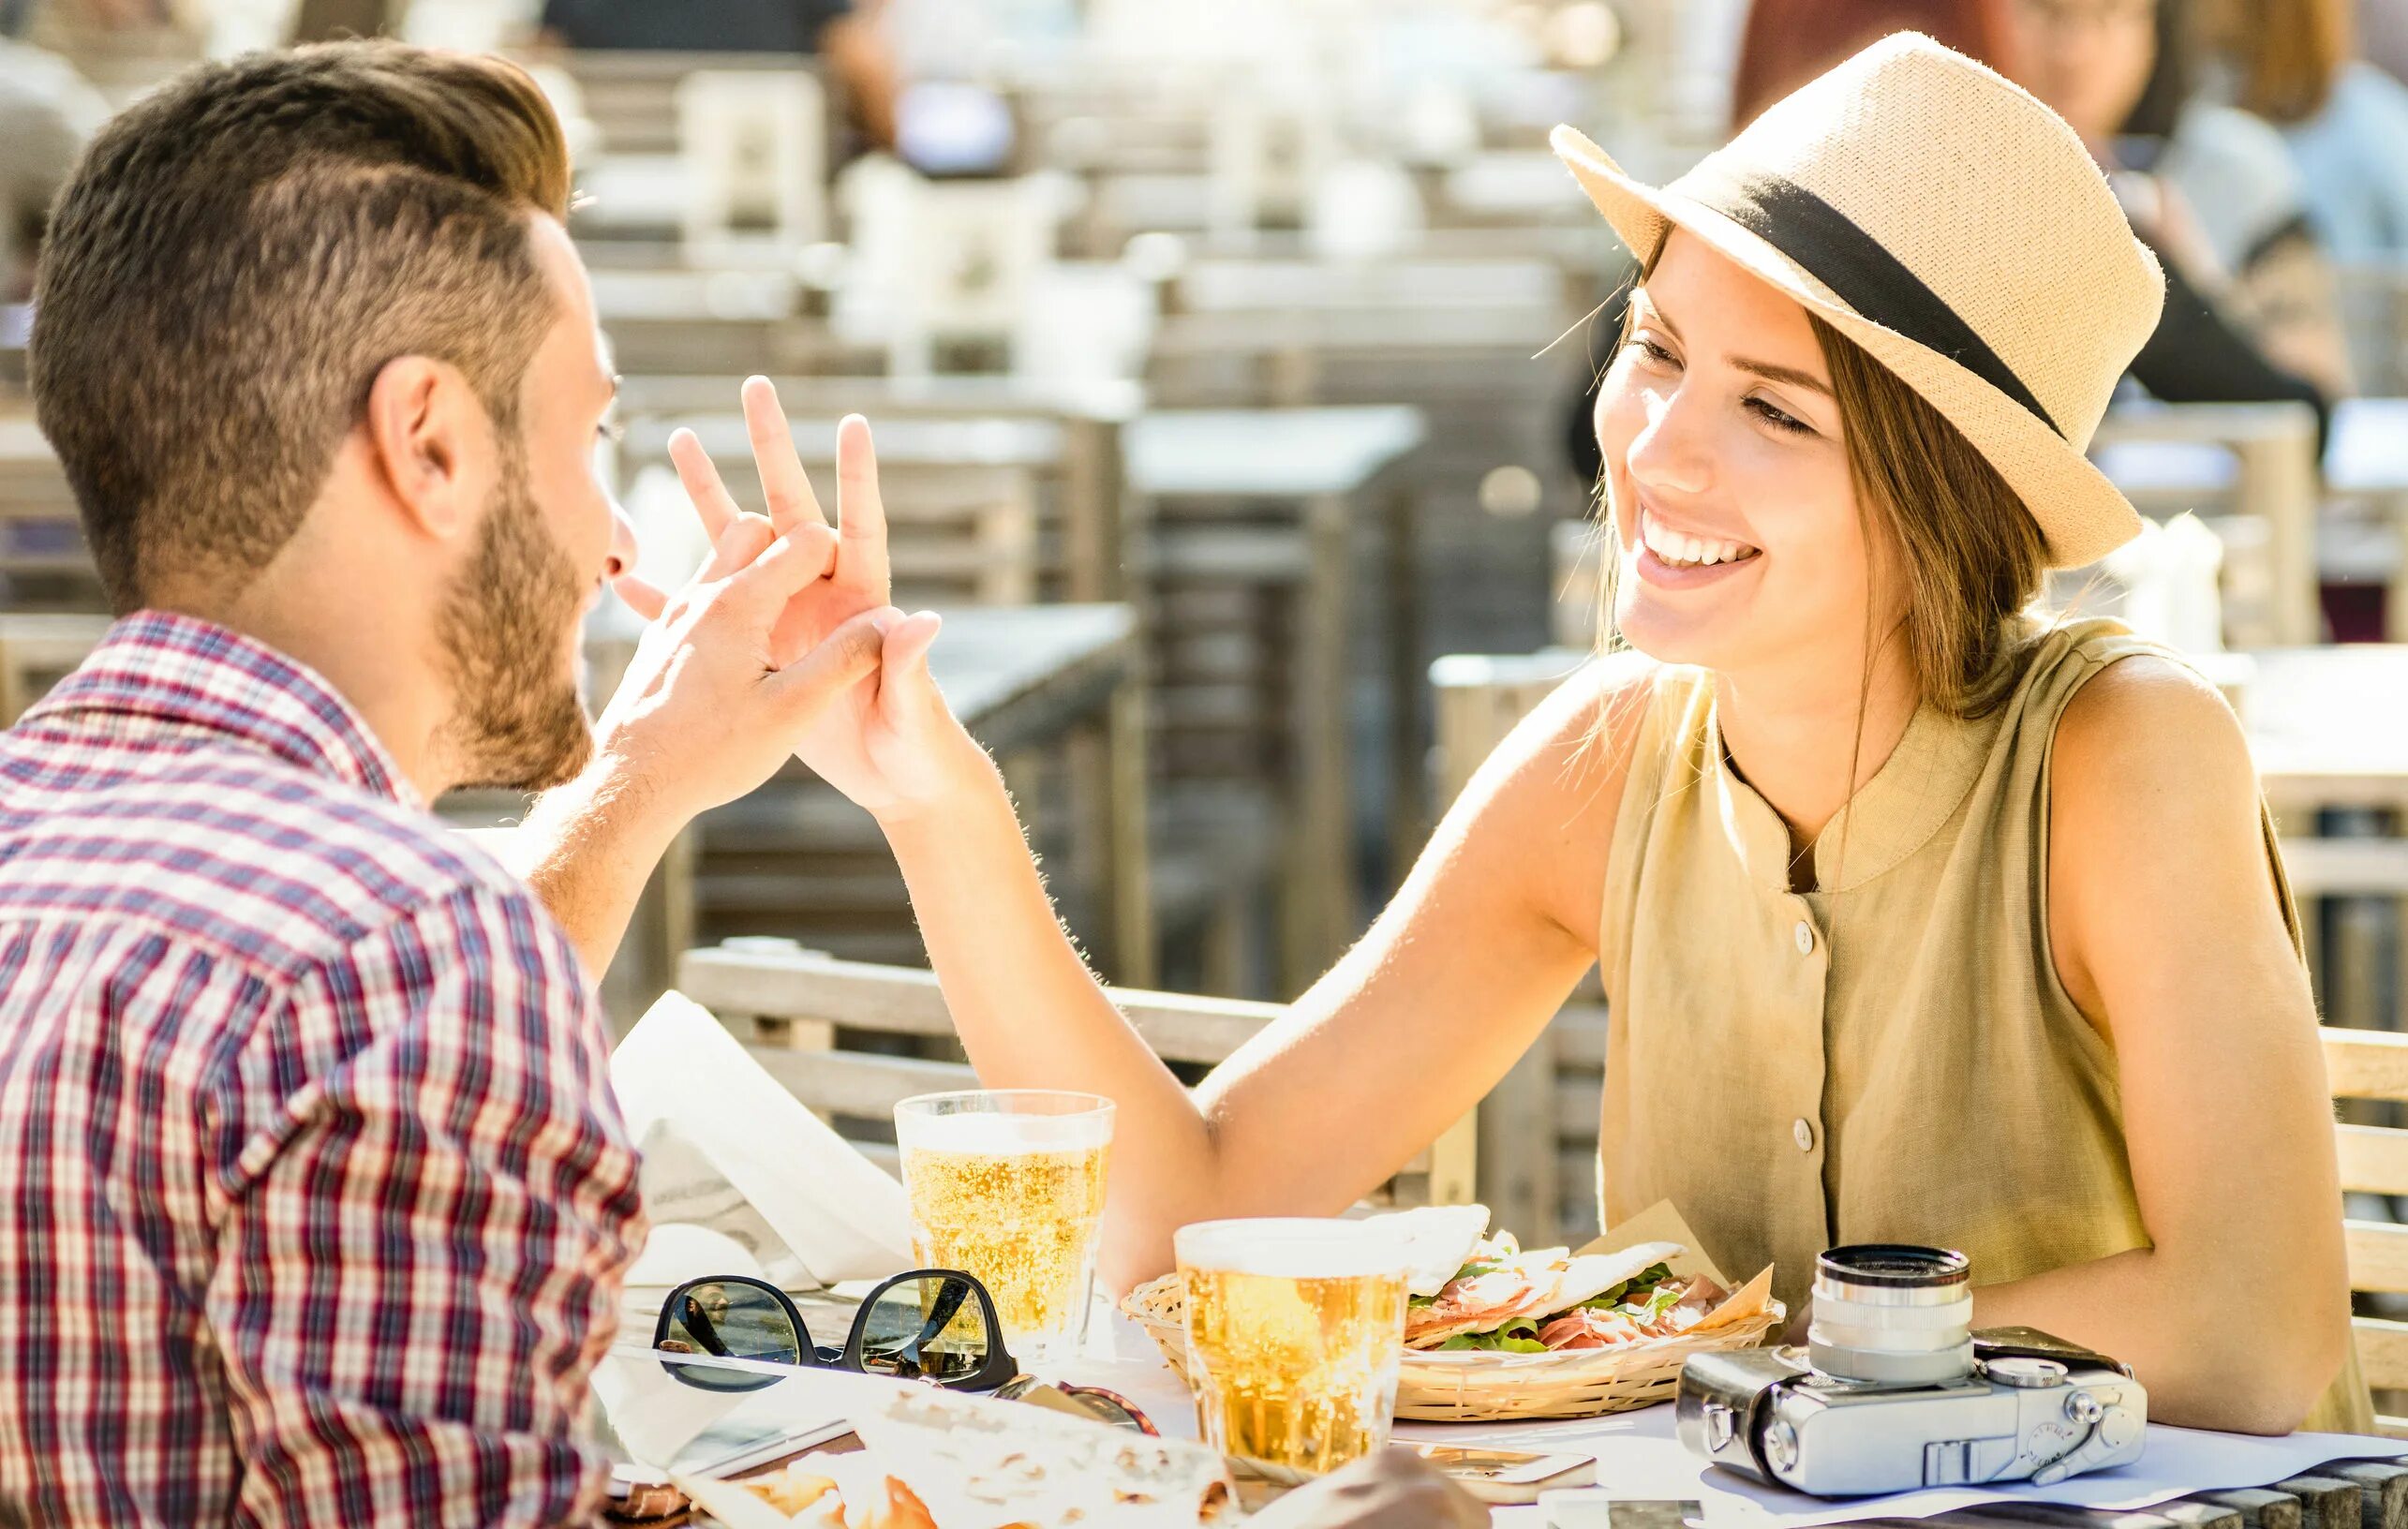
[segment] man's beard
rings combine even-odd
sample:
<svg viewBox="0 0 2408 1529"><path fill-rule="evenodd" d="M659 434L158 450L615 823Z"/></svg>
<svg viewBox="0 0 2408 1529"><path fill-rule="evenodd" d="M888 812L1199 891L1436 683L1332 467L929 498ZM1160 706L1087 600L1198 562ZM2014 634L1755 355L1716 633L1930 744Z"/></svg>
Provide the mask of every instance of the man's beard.
<svg viewBox="0 0 2408 1529"><path fill-rule="evenodd" d="M438 627L454 703L444 738L461 786L538 791L559 784L578 774L592 753L593 736L572 674L563 674L563 657L582 618L583 592L568 557L553 539L532 497L522 449L513 440L505 449L501 478L492 496L471 561L445 598Z"/></svg>

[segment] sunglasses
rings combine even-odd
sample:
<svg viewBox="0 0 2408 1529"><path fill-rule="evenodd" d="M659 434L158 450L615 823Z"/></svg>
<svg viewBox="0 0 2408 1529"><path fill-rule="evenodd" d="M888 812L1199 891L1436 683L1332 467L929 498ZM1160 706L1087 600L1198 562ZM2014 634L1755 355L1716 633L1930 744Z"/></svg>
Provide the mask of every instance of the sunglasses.
<svg viewBox="0 0 2408 1529"><path fill-rule="evenodd" d="M1155 1437L1160 1431L1136 1404L1106 1388L1044 1380L1020 1373L1003 1342L990 1295L974 1277L959 1271L921 1270L897 1277L877 1287L857 1312L842 1349L821 1349L812 1343L801 1314L786 1292L753 1277L731 1276L692 1280L672 1290L656 1322L653 1350L791 1367L840 1368L893 1378L917 1379L961 1390L991 1390L998 1399L1031 1403ZM778 1384L782 1375L662 1358L659 1361L673 1379L695 1388L725 1393L758 1390Z"/></svg>
<svg viewBox="0 0 2408 1529"><path fill-rule="evenodd" d="M991 1295L974 1277L956 1270L923 1269L893 1277L877 1286L855 1313L847 1340L838 1349L816 1346L800 1312L785 1292L759 1279L738 1275L691 1280L672 1289L656 1322L653 1348L665 1354L683 1353L786 1366L840 1369L878 1376L926 1381L952 1389L994 1390L1019 1374L1018 1364L1008 1351ZM723 1392L752 1391L778 1384L779 1375L678 1363L665 1357L660 1361L672 1377L694 1388Z"/></svg>

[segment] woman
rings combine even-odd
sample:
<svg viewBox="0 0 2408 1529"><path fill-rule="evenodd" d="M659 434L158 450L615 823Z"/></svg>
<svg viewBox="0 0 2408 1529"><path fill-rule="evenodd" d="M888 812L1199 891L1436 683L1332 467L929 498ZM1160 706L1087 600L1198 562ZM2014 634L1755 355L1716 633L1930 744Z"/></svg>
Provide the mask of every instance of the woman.
<svg viewBox="0 0 2408 1529"><path fill-rule="evenodd" d="M1727 1269L1776 1262L1783 1299L1802 1300L1816 1254L1835 1241L1896 1239L1969 1251L1981 1324L2038 1326L2133 1363L2164 1419L2267 1433L2297 1426L2345 1364L2347 1311L2334 1148L2312 1006L2244 740L2222 699L2178 661L2102 622L2042 631L2020 616L2046 567L2087 564L2137 530L2137 516L2080 452L2118 378L2157 318L2161 279L2076 136L2029 95L1927 39L1896 37L1811 83L1669 188L1640 187L1568 128L1556 146L1647 272L1595 414L1618 577L1612 614L1628 645L1555 693L1485 764L1370 934L1285 1016L1190 1094L1113 1009L1057 926L999 777L928 681L921 622L890 632L884 674L831 779L878 816L897 854L962 1040L988 1084L1090 1089L1121 1104L1106 1278L1122 1285L1167 1268L1173 1229L1213 1215L1333 1213L1380 1183L1488 1092L1596 961L1612 1002L1600 1171L1608 1223L1669 1196Z"/></svg>

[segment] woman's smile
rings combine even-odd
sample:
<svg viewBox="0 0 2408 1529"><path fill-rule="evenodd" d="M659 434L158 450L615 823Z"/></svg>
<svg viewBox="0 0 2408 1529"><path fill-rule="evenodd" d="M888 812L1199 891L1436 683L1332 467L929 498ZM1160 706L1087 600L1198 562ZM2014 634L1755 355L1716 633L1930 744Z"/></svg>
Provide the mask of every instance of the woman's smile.
<svg viewBox="0 0 2408 1529"><path fill-rule="evenodd" d="M1692 588L1732 578L1761 559L1761 550L1745 542L1702 535L1675 527L1662 521L1651 507L1642 504L1634 563L1640 578L1665 588Z"/></svg>

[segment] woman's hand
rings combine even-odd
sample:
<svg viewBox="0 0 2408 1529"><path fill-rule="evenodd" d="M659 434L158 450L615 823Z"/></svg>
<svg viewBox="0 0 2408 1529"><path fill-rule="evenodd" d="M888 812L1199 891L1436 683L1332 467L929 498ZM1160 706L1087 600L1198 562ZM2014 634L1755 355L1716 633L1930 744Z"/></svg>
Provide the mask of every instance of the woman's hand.
<svg viewBox="0 0 2408 1529"><path fill-rule="evenodd" d="M887 623L878 673L811 720L790 742L801 763L884 823L937 808L965 790L975 790L994 775L987 757L954 719L929 674L927 658L942 626L935 613L923 612ZM796 592L771 634L772 657L789 662L809 652L849 618L886 607L892 590L886 526L870 423L855 414L840 422L838 443L838 495L833 561L825 578ZM743 404L754 461L770 512L765 528L780 534L830 533L772 383L757 376L744 384ZM681 482L715 542L728 528L762 520L740 511L692 432L680 430L668 445Z"/></svg>

